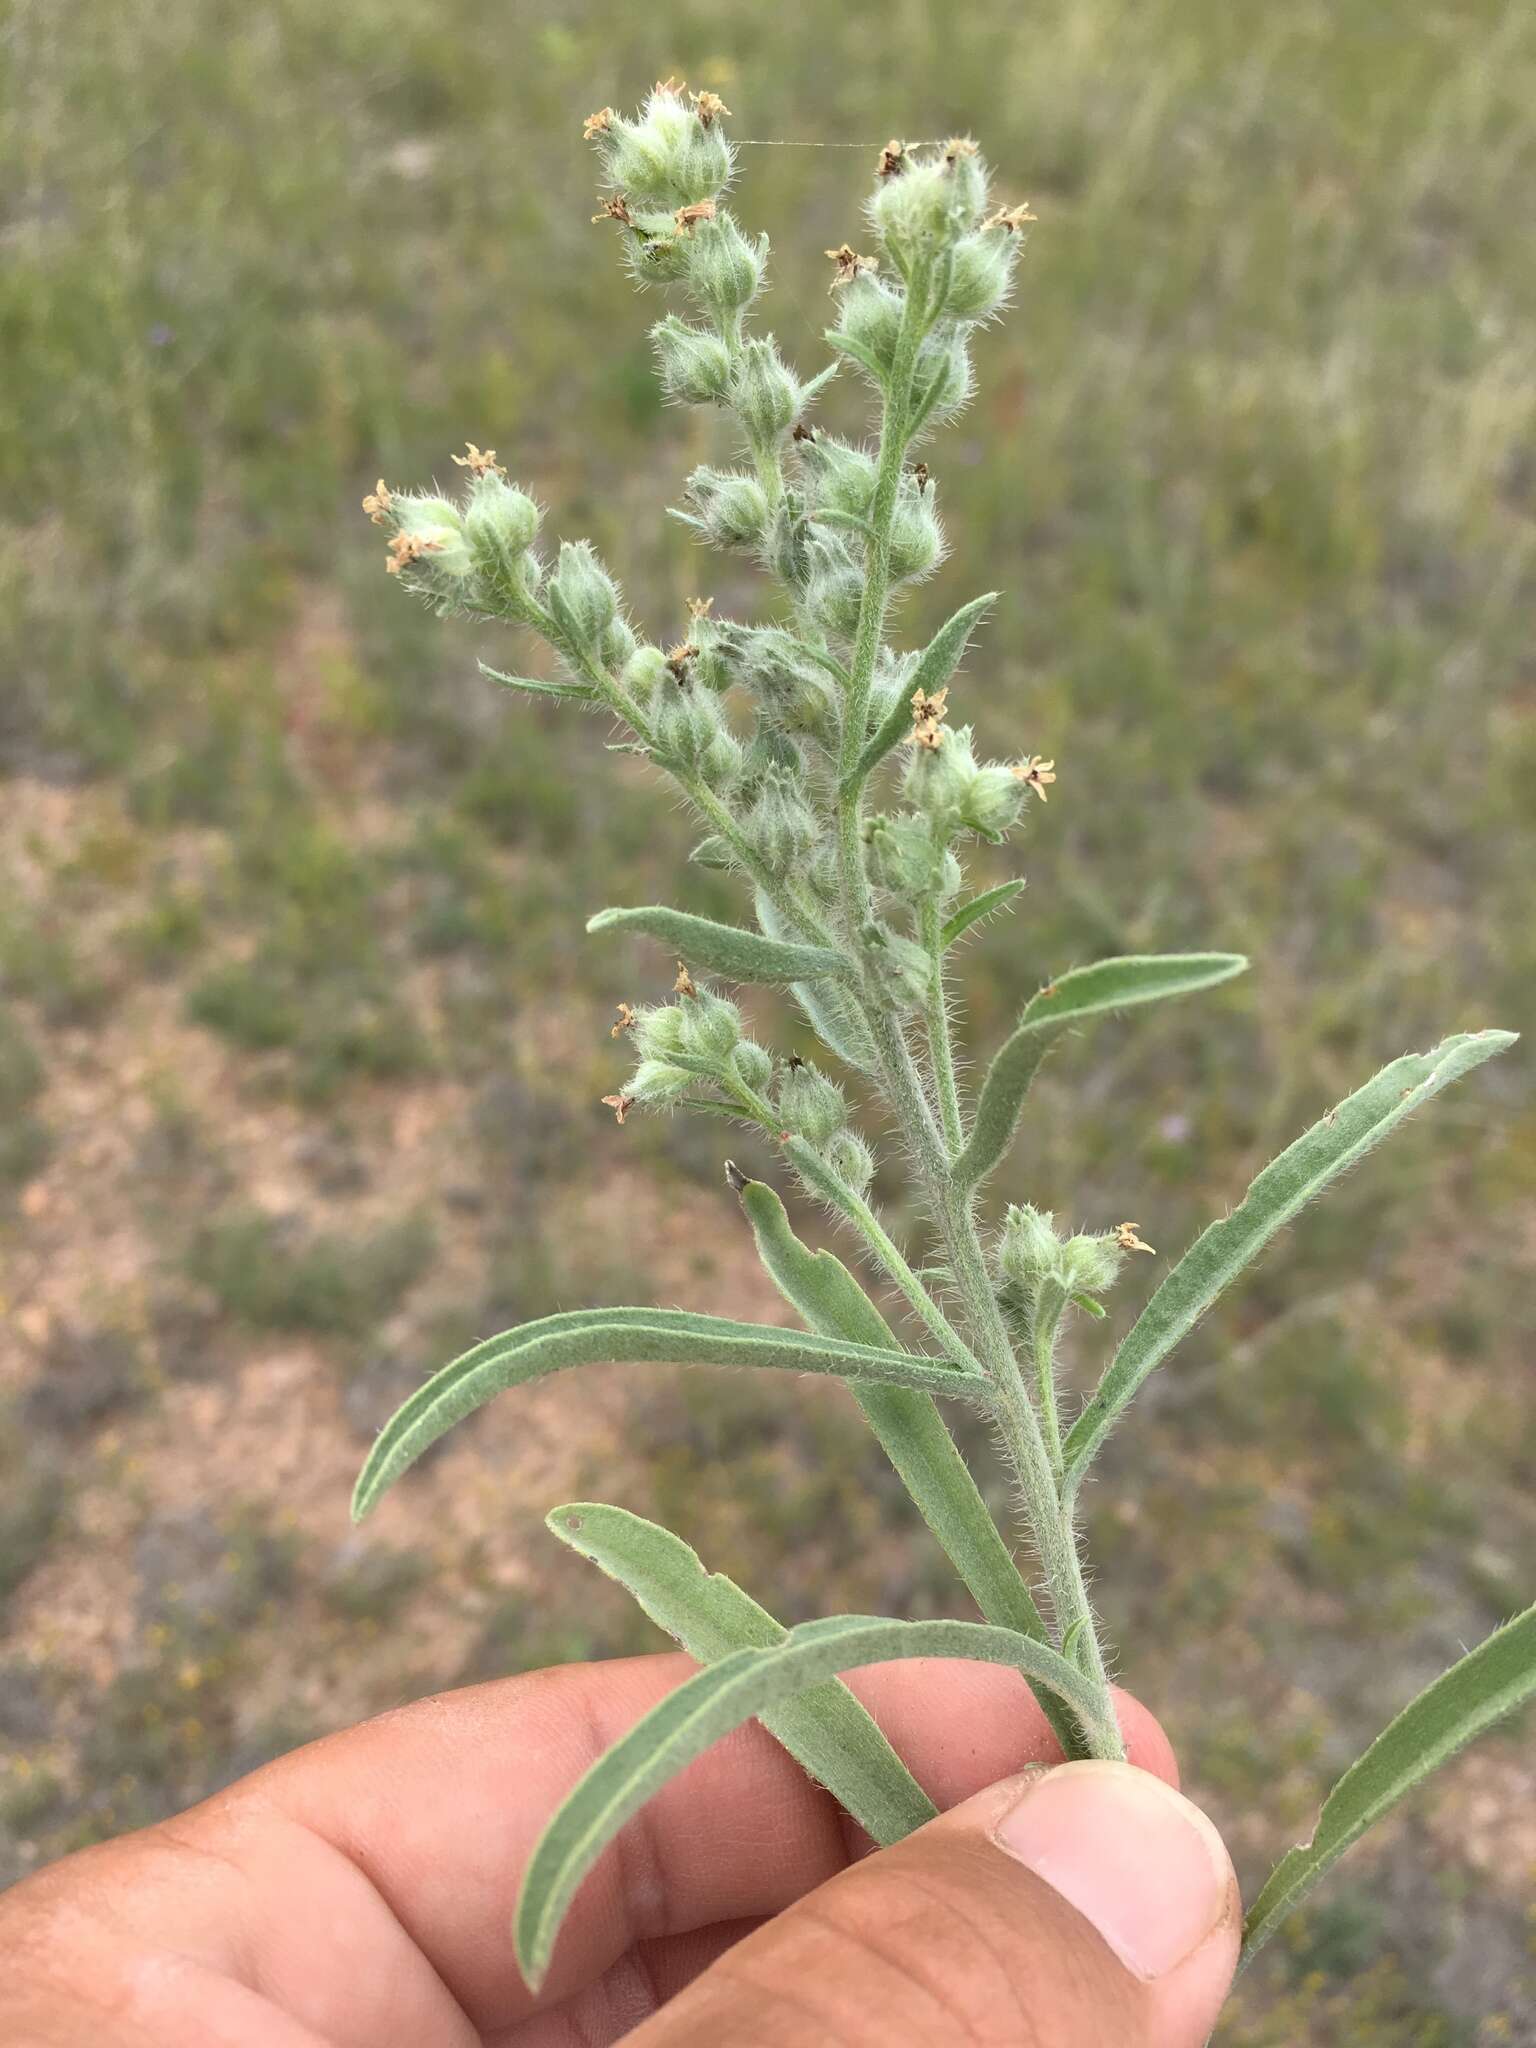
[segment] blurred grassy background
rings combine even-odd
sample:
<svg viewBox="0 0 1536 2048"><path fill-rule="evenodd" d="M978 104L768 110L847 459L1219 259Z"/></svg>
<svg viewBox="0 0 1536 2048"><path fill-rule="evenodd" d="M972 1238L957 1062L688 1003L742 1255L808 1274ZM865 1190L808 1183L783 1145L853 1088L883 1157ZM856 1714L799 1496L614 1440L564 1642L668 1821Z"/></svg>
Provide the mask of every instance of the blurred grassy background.
<svg viewBox="0 0 1536 2048"><path fill-rule="evenodd" d="M1461 1026L1526 1024L1535 992L1536 688L1529 625L1536 584L1536 15L1505 0L1300 0L1282 10L1178 0L785 9L277 0L13 0L5 16L0 274L0 993L0 1875L187 1801L292 1741L425 1688L565 1657L649 1647L651 1632L539 1529L548 1505L585 1491L661 1515L791 1618L842 1607L940 1612L959 1598L836 1390L670 1374L597 1374L491 1410L354 1537L344 1507L360 1451L395 1400L464 1338L561 1304L630 1298L775 1315L719 1181L715 1129L610 1123L610 1004L660 992L665 962L578 942L588 909L675 892L687 826L591 724L508 703L473 674L478 636L433 624L390 588L356 501L377 475L422 480L472 435L605 551L659 636L706 575L725 613L752 605L751 576L697 557L658 511L712 430L657 406L639 305L591 212L581 115L674 69L725 93L741 136L861 142L971 130L1037 213L1018 312L980 345L981 401L932 454L957 554L904 623L913 639L976 588L1009 593L960 696L997 746L1054 754L1063 778L1026 847L1027 909L968 956L979 1046L1052 967L1113 947L1241 946L1257 965L1238 995L1106 1027L1052 1066L1005 1190L1179 1248L1297 1128L1385 1059ZM1089 1503L1101 1599L1127 1680L1158 1707L1251 1878L1302 1829L1336 1767L1419 1684L1531 1591L1536 1122L1521 1053L1471 1082L1310 1215L1142 1400ZM1536 2042L1536 1771L1517 1731L1482 1748L1357 1861L1242 1993L1226 2044ZM771 320L807 369L826 313L824 248L856 233L869 151L746 150L741 211L776 238ZM689 906L725 907L695 871Z"/></svg>

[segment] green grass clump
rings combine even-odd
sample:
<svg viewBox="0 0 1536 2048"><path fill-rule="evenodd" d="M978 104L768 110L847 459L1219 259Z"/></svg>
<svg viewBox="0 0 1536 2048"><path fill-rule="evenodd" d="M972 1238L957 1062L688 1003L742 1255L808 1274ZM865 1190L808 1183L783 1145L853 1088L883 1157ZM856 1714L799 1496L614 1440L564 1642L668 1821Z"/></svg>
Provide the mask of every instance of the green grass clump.
<svg viewBox="0 0 1536 2048"><path fill-rule="evenodd" d="M359 1339L382 1322L428 1268L436 1238L423 1218L407 1217L360 1238L354 1233L308 1232L286 1221L257 1212L232 1214L207 1226L196 1238L186 1259L189 1276L210 1290L228 1315L255 1329L308 1332L321 1336Z"/></svg>

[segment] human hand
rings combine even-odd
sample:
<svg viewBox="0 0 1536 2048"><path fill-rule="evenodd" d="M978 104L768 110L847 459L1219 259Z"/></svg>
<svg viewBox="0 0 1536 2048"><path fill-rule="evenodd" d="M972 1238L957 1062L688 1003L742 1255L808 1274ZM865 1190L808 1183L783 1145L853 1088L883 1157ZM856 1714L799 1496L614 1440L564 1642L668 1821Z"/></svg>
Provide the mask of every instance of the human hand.
<svg viewBox="0 0 1536 2048"><path fill-rule="evenodd" d="M756 1723L725 1740L658 1795L605 1856L574 1903L545 1986L532 1996L516 1971L509 1926L519 1876L544 1821L587 1765L688 1673L687 1659L661 1656L550 1670L428 1699L297 1751L176 1819L64 1860L0 1898L0 2037L12 2048L562 2048L627 2039L644 2048L770 2048L973 2042L989 2048L1201 2048L1237 1961L1240 1910L1229 1861L1211 1825L1173 1790L1177 1770L1162 1730L1133 1699L1118 1698L1134 1763L1045 1769L1061 1752L1019 1679L992 1666L935 1661L874 1667L851 1681L943 1813L899 1846L872 1854L859 1831Z"/></svg>

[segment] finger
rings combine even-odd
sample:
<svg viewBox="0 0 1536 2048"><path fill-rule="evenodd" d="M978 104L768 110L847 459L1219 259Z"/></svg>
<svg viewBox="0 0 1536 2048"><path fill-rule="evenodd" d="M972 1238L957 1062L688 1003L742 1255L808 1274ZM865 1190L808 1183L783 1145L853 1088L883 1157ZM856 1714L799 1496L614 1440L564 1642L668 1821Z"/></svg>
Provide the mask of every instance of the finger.
<svg viewBox="0 0 1536 2048"><path fill-rule="evenodd" d="M249 1780L249 1790L343 1851L367 1878L475 2024L488 2032L566 1999L613 1968L637 1944L734 1920L774 1914L844 1866L859 1842L837 1806L756 1722L707 1752L645 1808L592 1873L573 1906L551 1973L537 2000L525 1989L510 1955L510 1921L521 1872L546 1821L586 1768L695 1667L678 1655L557 1669L433 1698L302 1750ZM1028 1690L1013 1673L970 1662L926 1660L856 1673L851 1682L937 1805L944 1808L1031 1762L1058 1760L1060 1749ZM1173 1767L1166 1740L1144 1708L1121 1700L1132 1757L1169 1776Z"/></svg>
<svg viewBox="0 0 1536 2048"><path fill-rule="evenodd" d="M1229 1858L1209 1820L1167 1784L1124 1764L1079 1763L991 1787L894 1847L863 1860L736 1945L630 2038L639 2048L800 2048L807 2040L936 2048L961 2040L991 2048L1202 2048L1231 1984L1240 1939L1240 1903Z"/></svg>

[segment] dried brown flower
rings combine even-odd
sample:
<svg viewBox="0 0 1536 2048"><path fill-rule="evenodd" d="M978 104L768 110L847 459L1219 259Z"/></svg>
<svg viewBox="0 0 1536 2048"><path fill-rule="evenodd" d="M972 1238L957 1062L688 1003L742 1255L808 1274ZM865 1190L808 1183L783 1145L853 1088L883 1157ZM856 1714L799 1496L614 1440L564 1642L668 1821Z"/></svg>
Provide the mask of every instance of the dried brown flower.
<svg viewBox="0 0 1536 2048"><path fill-rule="evenodd" d="M686 679L688 663L696 658L699 650L692 642L684 642L676 645L668 651L665 658L667 667L680 683Z"/></svg>
<svg viewBox="0 0 1536 2048"><path fill-rule="evenodd" d="M362 508L374 524L387 524L387 516L393 503L393 496L384 479L380 478L373 493L366 495L362 501Z"/></svg>
<svg viewBox="0 0 1536 2048"><path fill-rule="evenodd" d="M878 159L876 176L886 180L905 171L907 163L906 144L900 140L893 138L883 148Z"/></svg>
<svg viewBox="0 0 1536 2048"><path fill-rule="evenodd" d="M979 152L979 145L971 138L960 137L947 140L944 149L944 163L951 168L957 161L975 157Z"/></svg>
<svg viewBox="0 0 1536 2048"><path fill-rule="evenodd" d="M608 198L602 202L601 210L591 217L594 224L609 220L616 221L627 227L633 227L633 217L629 208L626 196L621 192Z"/></svg>
<svg viewBox="0 0 1536 2048"><path fill-rule="evenodd" d="M466 441L468 453L463 456L455 454L451 458L456 465L467 468L478 478L494 472L505 480L508 471L496 461L496 450L481 451L472 441Z"/></svg>
<svg viewBox="0 0 1536 2048"><path fill-rule="evenodd" d="M694 597L687 600L687 609L690 616L695 619L703 619L708 617L712 610L714 600L712 596Z"/></svg>
<svg viewBox="0 0 1536 2048"><path fill-rule="evenodd" d="M1116 1225L1115 1242L1120 1250L1153 1254L1155 1249L1143 1241L1138 1234L1138 1225L1130 1220Z"/></svg>
<svg viewBox="0 0 1536 2048"><path fill-rule="evenodd" d="M829 289L834 291L848 284L861 274L872 274L878 267L878 258L860 255L847 242L834 249L829 249L824 253L837 266Z"/></svg>
<svg viewBox="0 0 1536 2048"><path fill-rule="evenodd" d="M1012 208L1000 208L983 223L985 228L1001 228L1011 231L1019 231L1028 223L1036 221L1038 217L1032 211L1028 201Z"/></svg>
<svg viewBox="0 0 1536 2048"><path fill-rule="evenodd" d="M635 1098L621 1093L603 1096L601 1100L603 1105L614 1110L616 1121L622 1127L629 1109L633 1106Z"/></svg>
<svg viewBox="0 0 1536 2048"><path fill-rule="evenodd" d="M415 534L400 532L394 536L388 547L386 565L389 575L399 575L403 569L419 560L426 553L441 551L441 543Z"/></svg>
<svg viewBox="0 0 1536 2048"><path fill-rule="evenodd" d="M621 1001L616 1005L617 1021L611 1028L610 1035L616 1039L634 1028L636 1021L635 1013L629 1002Z"/></svg>
<svg viewBox="0 0 1536 2048"><path fill-rule="evenodd" d="M696 224L714 220L717 212L716 203L713 199L706 199L696 203L679 207L674 214L674 220L679 232L689 233Z"/></svg>
<svg viewBox="0 0 1536 2048"><path fill-rule="evenodd" d="M677 963L677 974L673 992L684 998L691 998L697 996L697 988L684 962L680 960Z"/></svg>
<svg viewBox="0 0 1536 2048"><path fill-rule="evenodd" d="M591 140L610 129L615 118L615 111L610 105L600 109L586 117L583 124L582 133L584 139Z"/></svg>
<svg viewBox="0 0 1536 2048"><path fill-rule="evenodd" d="M717 94L707 89L690 95L701 125L708 129L720 116L727 116L732 112Z"/></svg>

